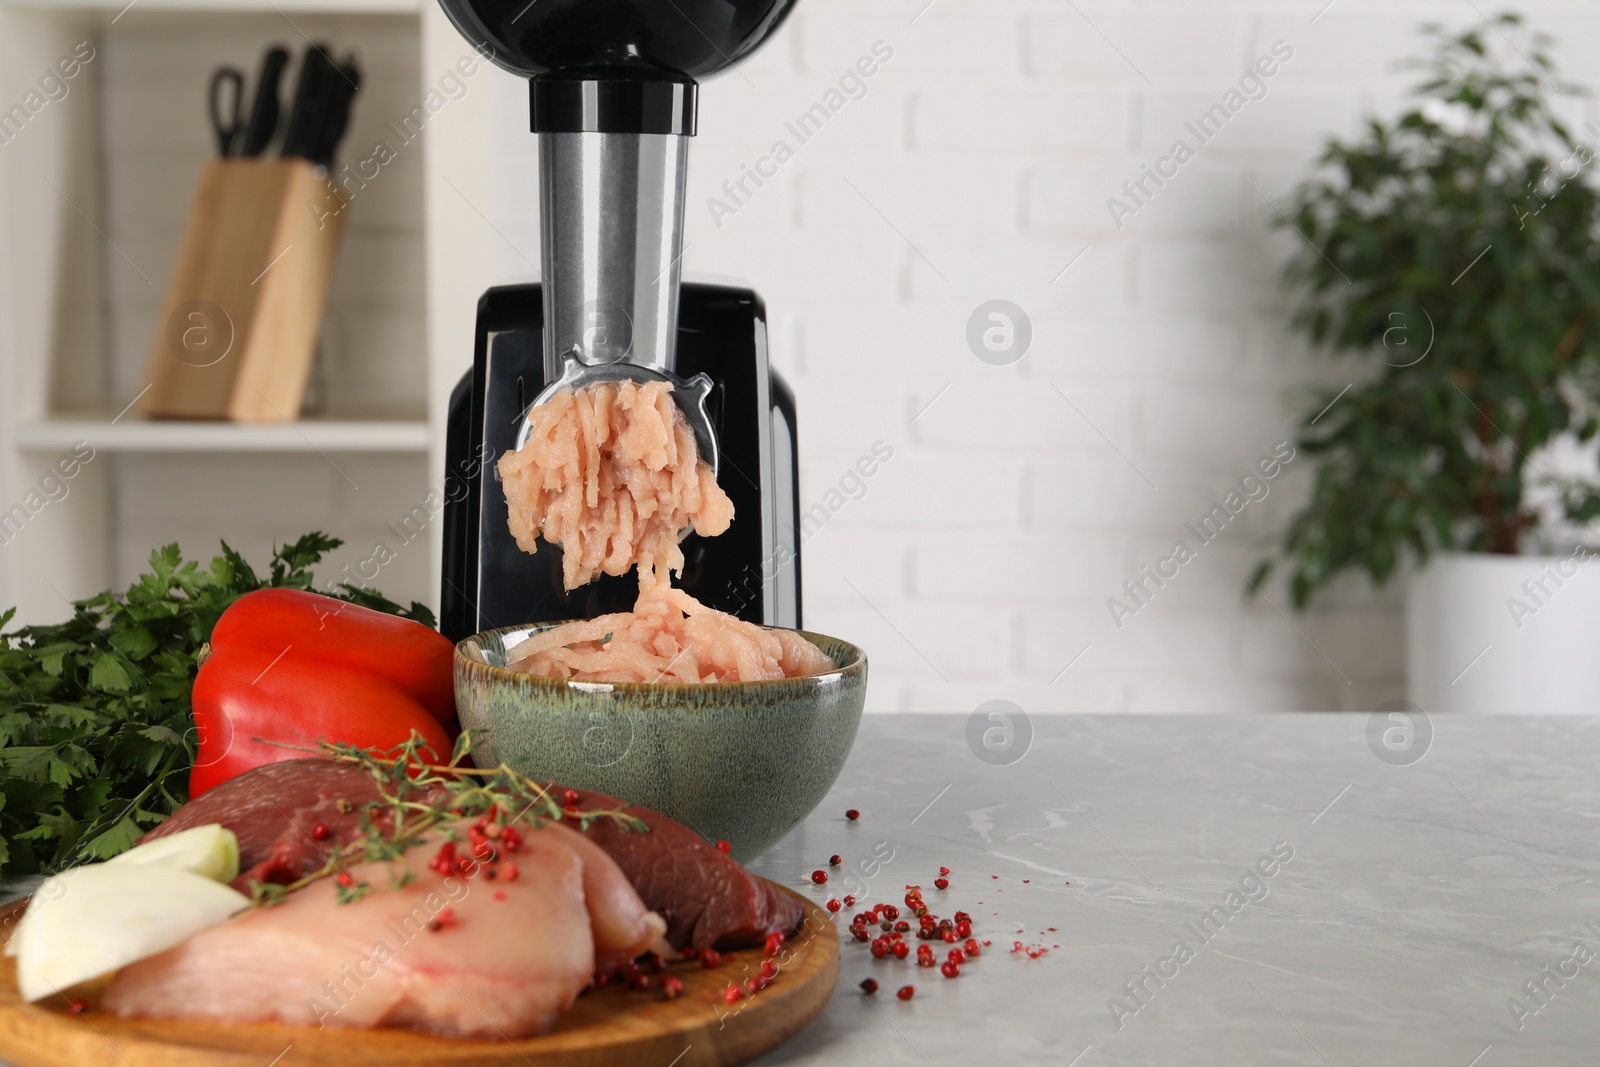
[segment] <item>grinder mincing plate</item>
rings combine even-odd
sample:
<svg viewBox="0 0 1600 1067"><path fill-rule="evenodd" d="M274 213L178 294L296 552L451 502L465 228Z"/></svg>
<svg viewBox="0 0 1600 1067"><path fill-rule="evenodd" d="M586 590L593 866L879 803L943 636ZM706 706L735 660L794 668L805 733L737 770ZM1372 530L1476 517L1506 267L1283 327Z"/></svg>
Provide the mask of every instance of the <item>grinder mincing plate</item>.
<svg viewBox="0 0 1600 1067"><path fill-rule="evenodd" d="M691 533L682 545L687 565L677 585L706 605L759 624L798 628L801 622L796 417L792 393L768 363L765 308L757 294L741 288L680 282L688 139L696 133L697 79L726 68L755 49L782 22L795 0L440 0L453 25L488 59L530 79L531 125L539 146L542 284L495 287L480 299L473 369L453 391L449 408L441 630L454 640L500 626L596 616L631 609L638 591L635 575L605 576L570 593L563 588L560 547L543 543L535 556L521 552L510 533L496 460L525 441L528 410L558 390L604 380L667 381L737 514L729 531L710 541Z"/></svg>

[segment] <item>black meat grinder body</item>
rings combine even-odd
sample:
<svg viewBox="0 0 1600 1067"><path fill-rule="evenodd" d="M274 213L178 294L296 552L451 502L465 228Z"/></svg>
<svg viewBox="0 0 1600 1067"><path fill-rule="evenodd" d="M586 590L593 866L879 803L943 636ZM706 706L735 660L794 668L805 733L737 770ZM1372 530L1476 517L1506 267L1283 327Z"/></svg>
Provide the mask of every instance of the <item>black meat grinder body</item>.
<svg viewBox="0 0 1600 1067"><path fill-rule="evenodd" d="M543 542L533 556L520 550L510 533L497 460L516 447L525 412L549 388L621 376L643 381L667 378L736 512L731 528L712 540L690 534L683 544L686 566L677 585L706 605L761 625L801 626L797 428L793 394L769 364L765 307L755 292L727 286L679 282L687 141L695 133L696 79L721 70L753 50L782 21L795 0L537 0L440 0L447 15L485 57L530 79L532 129L540 137L542 284L493 287L479 301L473 366L451 395L448 420L444 550L440 621L442 632L454 641L487 629L629 611L637 595L637 575L605 576L570 593L563 588L560 547Z"/></svg>

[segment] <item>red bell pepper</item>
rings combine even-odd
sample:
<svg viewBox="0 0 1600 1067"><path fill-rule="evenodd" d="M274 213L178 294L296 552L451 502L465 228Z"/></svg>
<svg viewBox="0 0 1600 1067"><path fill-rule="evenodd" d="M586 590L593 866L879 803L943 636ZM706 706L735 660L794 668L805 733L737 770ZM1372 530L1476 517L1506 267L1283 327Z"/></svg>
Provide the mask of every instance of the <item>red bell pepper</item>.
<svg viewBox="0 0 1600 1067"><path fill-rule="evenodd" d="M199 670L191 696L200 750L189 783L192 798L255 766L307 755L283 745L313 746L319 739L387 750L419 733L444 762L451 752L451 727L455 714L453 690L453 643L422 624L312 593L286 589L264 589L244 595L223 614L212 633L210 654Z"/></svg>

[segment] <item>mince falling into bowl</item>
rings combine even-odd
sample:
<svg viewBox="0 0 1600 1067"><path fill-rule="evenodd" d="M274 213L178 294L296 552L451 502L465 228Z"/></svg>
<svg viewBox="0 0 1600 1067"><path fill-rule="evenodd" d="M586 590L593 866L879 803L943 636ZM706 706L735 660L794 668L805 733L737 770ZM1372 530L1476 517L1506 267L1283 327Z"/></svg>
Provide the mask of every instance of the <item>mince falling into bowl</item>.
<svg viewBox="0 0 1600 1067"><path fill-rule="evenodd" d="M837 667L833 660L795 631L766 629L706 606L670 584L670 575L685 565L679 541L690 528L706 537L723 533L733 519L733 505L699 455L695 437L665 383L599 382L559 394L531 410L528 442L498 462L509 506L508 523L520 547L533 554L540 536L563 548L563 583L571 591L602 573L618 575L637 565L641 588L633 610L560 626L533 634L509 651L510 669L557 678L599 682L694 683L768 680L825 673Z"/></svg>

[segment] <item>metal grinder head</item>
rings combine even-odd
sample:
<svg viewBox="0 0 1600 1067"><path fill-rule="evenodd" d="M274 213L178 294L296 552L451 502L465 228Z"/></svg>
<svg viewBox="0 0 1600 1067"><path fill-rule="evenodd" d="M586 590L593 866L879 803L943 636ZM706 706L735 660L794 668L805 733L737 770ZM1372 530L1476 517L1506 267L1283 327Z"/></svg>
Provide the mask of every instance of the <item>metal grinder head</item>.
<svg viewBox="0 0 1600 1067"><path fill-rule="evenodd" d="M696 436L702 457L716 471L720 452L704 403L713 383L703 375L679 377L676 352L688 138L696 133L698 79L726 69L760 45L780 24L796 0L440 0L443 9L462 35L492 62L530 79L531 129L539 137L541 246L545 388L529 408L561 390L605 380L667 381Z"/></svg>

